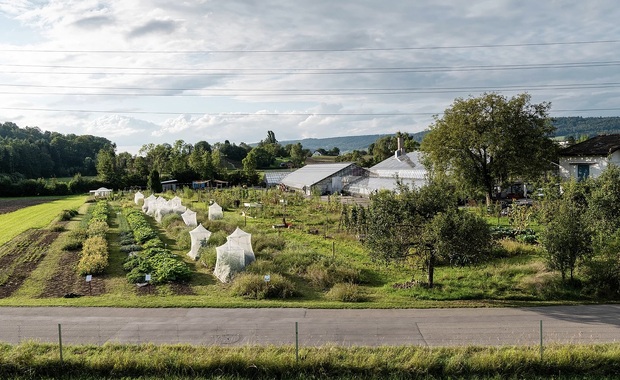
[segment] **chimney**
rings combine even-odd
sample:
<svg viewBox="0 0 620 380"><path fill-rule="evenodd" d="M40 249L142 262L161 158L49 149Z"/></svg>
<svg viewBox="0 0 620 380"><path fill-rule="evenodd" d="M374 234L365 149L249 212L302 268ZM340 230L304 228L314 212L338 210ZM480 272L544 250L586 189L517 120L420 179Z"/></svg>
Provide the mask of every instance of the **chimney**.
<svg viewBox="0 0 620 380"><path fill-rule="evenodd" d="M395 157L397 158L400 156L405 154L404 139L404 138L399 132L396 137L397 139L397 149L395 152Z"/></svg>

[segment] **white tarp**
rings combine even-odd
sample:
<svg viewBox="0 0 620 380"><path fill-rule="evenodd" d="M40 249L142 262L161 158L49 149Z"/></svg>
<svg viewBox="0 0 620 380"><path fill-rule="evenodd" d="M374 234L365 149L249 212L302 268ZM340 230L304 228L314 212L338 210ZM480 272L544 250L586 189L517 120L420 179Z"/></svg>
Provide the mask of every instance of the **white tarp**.
<svg viewBox="0 0 620 380"><path fill-rule="evenodd" d="M227 242L230 244L236 245L244 250L245 259L244 261L245 265L248 265L255 260L255 258L251 242L251 234L244 231L237 227L234 232L227 237Z"/></svg>
<svg viewBox="0 0 620 380"><path fill-rule="evenodd" d="M214 272L214 274L221 282L226 283L237 273L241 271L245 266L245 256L243 248L242 248L228 242L216 248L217 256L217 260Z"/></svg>
<svg viewBox="0 0 620 380"><path fill-rule="evenodd" d="M220 207L215 201L213 204L209 206L208 215L208 219L211 220L222 219L223 217L223 213L221 205Z"/></svg>
<svg viewBox="0 0 620 380"><path fill-rule="evenodd" d="M193 211L188 208L181 216L184 222L187 226L197 226L197 221L196 212Z"/></svg>
<svg viewBox="0 0 620 380"><path fill-rule="evenodd" d="M138 191L134 196L134 201L136 205L138 204L140 199L144 199L145 198L143 194L142 193Z"/></svg>
<svg viewBox="0 0 620 380"><path fill-rule="evenodd" d="M189 232L191 239L191 248L188 254L192 259L196 260L199 256L199 249L207 243L212 233L201 225L200 223L196 228Z"/></svg>

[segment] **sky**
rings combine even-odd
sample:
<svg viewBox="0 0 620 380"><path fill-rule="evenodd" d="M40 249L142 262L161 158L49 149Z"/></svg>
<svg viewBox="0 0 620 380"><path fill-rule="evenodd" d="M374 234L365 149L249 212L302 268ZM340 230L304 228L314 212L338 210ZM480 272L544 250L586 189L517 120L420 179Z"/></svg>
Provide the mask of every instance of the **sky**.
<svg viewBox="0 0 620 380"><path fill-rule="evenodd" d="M0 0L0 121L62 133L87 134L105 137L117 144L117 151L135 154L144 143L207 142L255 143L265 138L270 129L279 141L297 139L423 131L457 99L494 92L510 97L527 91L534 103L551 102L550 116L620 116L620 8L615 0L562 1L558 0L389 0L321 0L303 1L281 0L110 1L100 0Z"/></svg>

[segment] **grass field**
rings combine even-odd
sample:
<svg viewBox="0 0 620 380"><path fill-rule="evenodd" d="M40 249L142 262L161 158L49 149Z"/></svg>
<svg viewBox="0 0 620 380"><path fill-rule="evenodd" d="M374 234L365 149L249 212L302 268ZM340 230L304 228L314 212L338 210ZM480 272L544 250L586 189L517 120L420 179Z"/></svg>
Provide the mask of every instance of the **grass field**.
<svg viewBox="0 0 620 380"><path fill-rule="evenodd" d="M37 205L23 208L10 213L0 215L0 231L3 231L0 235L0 245L4 244L23 232L29 229L43 228L50 224L59 214L62 210L75 209L79 208L86 200L87 196L73 196Z"/></svg>

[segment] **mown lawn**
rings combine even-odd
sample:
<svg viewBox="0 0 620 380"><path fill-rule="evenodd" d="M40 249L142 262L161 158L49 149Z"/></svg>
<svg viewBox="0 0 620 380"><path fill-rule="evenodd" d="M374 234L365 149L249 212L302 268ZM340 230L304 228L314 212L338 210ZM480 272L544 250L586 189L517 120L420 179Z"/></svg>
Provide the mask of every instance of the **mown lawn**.
<svg viewBox="0 0 620 380"><path fill-rule="evenodd" d="M77 209L86 201L87 196L70 196L62 199L54 200L50 202L23 208L16 211L0 215L0 245L4 244L23 232L29 229L43 228L47 226L56 218L62 210Z"/></svg>

